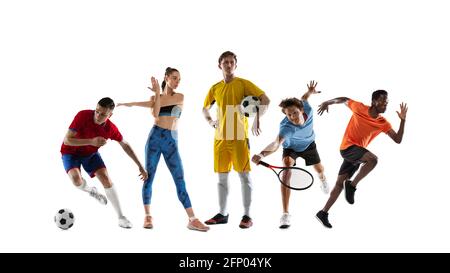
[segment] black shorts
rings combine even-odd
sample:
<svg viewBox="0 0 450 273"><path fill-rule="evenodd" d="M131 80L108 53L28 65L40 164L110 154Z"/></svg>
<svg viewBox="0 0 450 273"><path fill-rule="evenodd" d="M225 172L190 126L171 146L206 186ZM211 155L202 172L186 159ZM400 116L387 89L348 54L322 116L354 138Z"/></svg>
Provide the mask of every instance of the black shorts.
<svg viewBox="0 0 450 273"><path fill-rule="evenodd" d="M339 171L339 175L349 174L348 175L348 179L350 179L358 169L361 163L363 163L363 162L359 160L362 158L365 153L369 152L368 150L362 147L356 145L352 145L346 149L340 151L341 155L344 159Z"/></svg>
<svg viewBox="0 0 450 273"><path fill-rule="evenodd" d="M283 149L283 153L282 157L284 158L288 156L294 159L295 160L299 157L303 158L305 161L306 166L313 165L317 164L321 162L316 146L315 142L312 142L304 151L300 152L296 152L295 150L288 148ZM295 163L294 166L296 165Z"/></svg>

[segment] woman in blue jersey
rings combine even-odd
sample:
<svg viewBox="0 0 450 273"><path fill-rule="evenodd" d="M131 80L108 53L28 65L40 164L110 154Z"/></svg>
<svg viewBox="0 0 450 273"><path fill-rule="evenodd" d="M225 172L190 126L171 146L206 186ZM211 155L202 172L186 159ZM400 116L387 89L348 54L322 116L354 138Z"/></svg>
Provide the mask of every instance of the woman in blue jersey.
<svg viewBox="0 0 450 273"><path fill-rule="evenodd" d="M168 67L165 72L164 80L160 88L157 80L153 76L151 79L152 87L148 87L156 94L151 97L149 101L124 103L119 103L118 106L138 106L151 108L151 112L155 119L154 125L149 134L145 149L146 157L146 169L149 175L143 186L142 194L145 212L144 228L153 228L152 215L151 217L150 208L152 193L152 186L158 163L162 154L175 182L178 198L186 210L189 219L188 228L193 230L204 231L210 230L199 219L195 217L185 183L182 162L178 151L177 124L179 118L182 110L184 98L183 94L175 92L180 82L180 74L177 69Z"/></svg>
<svg viewBox="0 0 450 273"><path fill-rule="evenodd" d="M294 98L284 99L279 105L286 116L280 123L280 131L275 141L270 144L259 154L252 157L252 161L257 164L262 158L271 154L277 151L281 144L283 147L283 166L294 166L297 158L300 157L304 159L307 166L312 165L316 171L322 183L321 188L326 195L329 191L324 172L324 168L321 162L315 143L315 134L313 128L313 111L308 101L309 95L321 92L314 89L318 84L312 80L308 86L308 91L302 96L301 100ZM280 222L280 228L288 228L290 225L289 202L290 194L290 189L284 186L281 186L282 203L283 207L283 213Z"/></svg>

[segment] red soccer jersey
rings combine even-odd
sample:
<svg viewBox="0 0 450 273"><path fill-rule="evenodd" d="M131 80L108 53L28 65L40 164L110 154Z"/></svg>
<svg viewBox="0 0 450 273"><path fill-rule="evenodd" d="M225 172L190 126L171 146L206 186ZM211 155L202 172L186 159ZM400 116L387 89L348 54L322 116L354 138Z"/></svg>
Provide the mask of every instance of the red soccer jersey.
<svg viewBox="0 0 450 273"><path fill-rule="evenodd" d="M76 131L75 137L79 139L87 139L97 137L102 137L106 139L110 139L115 140L119 142L123 140L123 138L117 127L108 119L104 123L99 125L94 122L94 118L95 110L82 110L77 114L69 127L70 130ZM98 151L99 147L94 146L90 145L80 146L70 146L63 143L61 147L61 154L70 154L82 156L86 156Z"/></svg>

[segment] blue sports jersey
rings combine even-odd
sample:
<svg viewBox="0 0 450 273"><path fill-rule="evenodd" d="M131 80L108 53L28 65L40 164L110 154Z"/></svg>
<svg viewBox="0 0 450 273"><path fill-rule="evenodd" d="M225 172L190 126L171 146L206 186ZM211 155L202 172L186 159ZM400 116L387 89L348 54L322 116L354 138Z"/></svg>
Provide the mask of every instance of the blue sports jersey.
<svg viewBox="0 0 450 273"><path fill-rule="evenodd" d="M307 116L305 123L302 125L295 125L289 121L286 116L280 123L280 127L279 134L285 140L283 144L283 148L287 148L292 149L297 152L301 152L305 150L315 139L315 134L313 130L313 113L312 109L310 105L307 101L302 101L304 106L304 112Z"/></svg>

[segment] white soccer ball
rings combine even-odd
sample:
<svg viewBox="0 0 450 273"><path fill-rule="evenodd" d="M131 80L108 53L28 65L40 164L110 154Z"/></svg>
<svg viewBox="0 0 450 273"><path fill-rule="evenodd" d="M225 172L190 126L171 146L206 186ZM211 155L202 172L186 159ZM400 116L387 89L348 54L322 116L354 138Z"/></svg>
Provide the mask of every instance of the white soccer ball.
<svg viewBox="0 0 450 273"><path fill-rule="evenodd" d="M260 101L258 97L254 96L247 96L241 101L240 108L240 112L247 117L251 117L256 116L256 115L260 108Z"/></svg>
<svg viewBox="0 0 450 273"><path fill-rule="evenodd" d="M60 209L56 214L54 217L54 220L55 222L58 227L64 230L66 230L72 227L74 223L75 219L73 213L68 209Z"/></svg>

